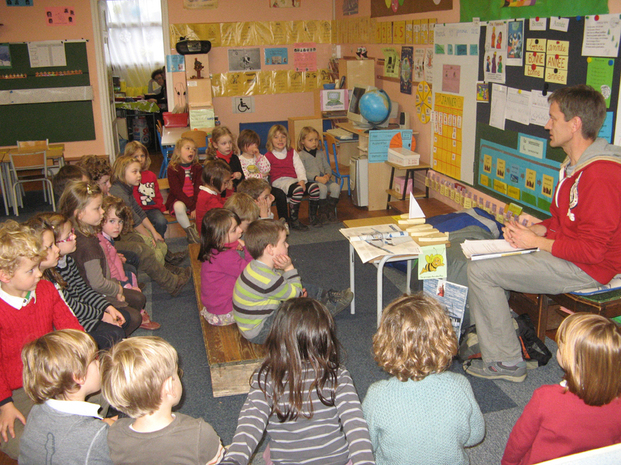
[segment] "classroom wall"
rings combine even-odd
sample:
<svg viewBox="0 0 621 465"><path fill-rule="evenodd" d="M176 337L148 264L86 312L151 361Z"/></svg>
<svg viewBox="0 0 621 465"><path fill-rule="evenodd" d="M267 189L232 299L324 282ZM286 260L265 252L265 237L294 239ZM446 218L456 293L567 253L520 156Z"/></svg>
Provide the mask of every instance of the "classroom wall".
<svg viewBox="0 0 621 465"><path fill-rule="evenodd" d="M94 99L93 104L96 140L65 143L65 156L76 157L86 154L103 154L105 149L103 137L103 126L100 107L101 103L99 96L99 85L97 74L93 36L93 26L90 3L88 0L83 0L68 3L62 0L35 0L32 7L19 7L7 6L5 0L0 3L0 33L0 43L54 40L76 40L83 39L87 40L88 64L90 83L93 88ZM65 7L70 6L75 9L76 19L75 24L70 26L49 26L46 21L45 7ZM50 121L50 124L63 124L63 121Z"/></svg>
<svg viewBox="0 0 621 465"><path fill-rule="evenodd" d="M183 0L168 0L169 24L192 23L262 21L286 21L306 19L323 20L332 20L332 0L302 0L299 8L270 8L268 0L234 0L220 1L217 10L183 10ZM314 98L312 92L254 96L255 112L246 114L233 114L232 97L218 97L213 99L214 109L222 124L227 126L236 134L240 123L285 120L290 117L314 115ZM215 47L209 53L210 72L214 74L228 72L228 47ZM317 44L317 64L319 68L326 68L334 46L330 44ZM288 44L290 66L267 66L262 63L262 70L270 71L292 68L293 60L293 44ZM264 61L264 52L260 53ZM266 47L260 46L262 50Z"/></svg>

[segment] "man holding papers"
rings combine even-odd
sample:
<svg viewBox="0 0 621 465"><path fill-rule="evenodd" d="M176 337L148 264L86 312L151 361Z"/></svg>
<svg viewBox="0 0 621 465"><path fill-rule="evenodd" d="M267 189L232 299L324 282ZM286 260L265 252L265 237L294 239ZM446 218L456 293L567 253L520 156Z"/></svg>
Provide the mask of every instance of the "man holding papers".
<svg viewBox="0 0 621 465"><path fill-rule="evenodd" d="M505 291L557 294L575 291L608 283L621 269L621 147L612 146L597 136L606 116L606 105L602 95L589 86L580 85L557 90L547 99L550 103L550 118L545 127L550 132L550 146L563 148L568 157L561 166L559 180L550 210L552 217L528 228L516 223L505 224L504 237L515 248L539 248L540 252L494 259L468 262L469 305L476 324L483 360L464 363L464 370L474 376L491 379L504 379L521 383L526 377L526 369L511 318Z"/></svg>

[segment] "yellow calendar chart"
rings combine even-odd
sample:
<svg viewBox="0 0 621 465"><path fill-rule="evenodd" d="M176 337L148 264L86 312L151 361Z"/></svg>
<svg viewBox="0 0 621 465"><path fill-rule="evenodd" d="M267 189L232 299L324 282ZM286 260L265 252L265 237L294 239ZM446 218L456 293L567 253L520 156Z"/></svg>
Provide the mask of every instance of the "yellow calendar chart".
<svg viewBox="0 0 621 465"><path fill-rule="evenodd" d="M441 93L435 93L434 112L435 116L433 124L433 169L439 172L457 179L461 178L462 131L463 117L463 97L459 96Z"/></svg>

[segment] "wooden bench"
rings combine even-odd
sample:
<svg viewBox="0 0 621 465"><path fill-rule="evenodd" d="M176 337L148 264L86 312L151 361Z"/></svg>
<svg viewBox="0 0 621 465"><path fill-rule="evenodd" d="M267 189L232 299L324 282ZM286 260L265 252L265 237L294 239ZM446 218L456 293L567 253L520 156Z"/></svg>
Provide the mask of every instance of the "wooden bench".
<svg viewBox="0 0 621 465"><path fill-rule="evenodd" d="M251 343L241 335L236 325L224 326L212 326L200 315L202 331L205 347L211 374L213 397L221 397L248 393L249 389L249 381L252 374L261 364L265 356L265 350L263 346ZM203 306L201 302L201 263L197 258L200 247L200 244L189 244L189 252L192 266L197 305L200 312Z"/></svg>
<svg viewBox="0 0 621 465"><path fill-rule="evenodd" d="M539 294L539 295L511 292L510 303L512 309L519 313L528 312L537 330L537 335L541 340L545 340L546 330L555 329L566 314L580 312L599 314L607 318L612 318L621 315L621 291L617 290L588 296L583 296L569 293L556 295ZM555 310L561 307L565 309L563 317L557 318Z"/></svg>

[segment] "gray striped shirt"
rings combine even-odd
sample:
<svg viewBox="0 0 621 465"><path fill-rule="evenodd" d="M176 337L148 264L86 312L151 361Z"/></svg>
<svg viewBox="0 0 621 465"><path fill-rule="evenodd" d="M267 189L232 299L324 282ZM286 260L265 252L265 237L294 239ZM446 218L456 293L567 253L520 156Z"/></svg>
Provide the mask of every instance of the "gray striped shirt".
<svg viewBox="0 0 621 465"><path fill-rule="evenodd" d="M270 455L274 464L345 465L351 458L352 464L375 464L367 425L363 416L358 396L349 373L343 366L338 371L336 393L334 406L327 406L322 403L314 390L310 394L313 410L312 418L305 417L303 413L309 411L308 399L303 404L302 411L296 420L281 423L276 414L270 415L272 405L271 396L271 384L267 386L267 399L258 386L258 380L256 372L252 380L251 389L241 411L235 436L222 464L232 464L246 465L265 431L270 435ZM309 387L315 378L314 371L310 367L304 370L304 393L308 393ZM324 388L325 397L329 399L330 390ZM286 393L282 400L283 406L287 401Z"/></svg>

